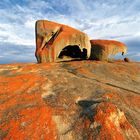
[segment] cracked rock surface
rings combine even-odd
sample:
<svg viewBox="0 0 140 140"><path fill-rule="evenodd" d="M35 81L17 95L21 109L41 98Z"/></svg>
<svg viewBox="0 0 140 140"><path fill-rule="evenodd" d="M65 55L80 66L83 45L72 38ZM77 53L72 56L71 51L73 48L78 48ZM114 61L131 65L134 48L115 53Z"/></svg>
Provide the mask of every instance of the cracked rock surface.
<svg viewBox="0 0 140 140"><path fill-rule="evenodd" d="M5 140L35 140L99 140L132 140L130 139L139 140L140 138L140 63L133 62L127 63L119 61L116 61L112 63L96 61L73 61L69 62L52 63L40 64L10 64L0 65L0 139Z"/></svg>

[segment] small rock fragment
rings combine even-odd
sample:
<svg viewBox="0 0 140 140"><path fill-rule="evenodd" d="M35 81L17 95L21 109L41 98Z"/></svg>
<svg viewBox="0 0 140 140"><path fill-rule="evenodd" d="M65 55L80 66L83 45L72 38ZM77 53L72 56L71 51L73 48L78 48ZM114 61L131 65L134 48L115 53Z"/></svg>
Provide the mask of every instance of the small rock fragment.
<svg viewBox="0 0 140 140"><path fill-rule="evenodd" d="M128 58L124 58L125 63L126 62L130 62L130 59Z"/></svg>

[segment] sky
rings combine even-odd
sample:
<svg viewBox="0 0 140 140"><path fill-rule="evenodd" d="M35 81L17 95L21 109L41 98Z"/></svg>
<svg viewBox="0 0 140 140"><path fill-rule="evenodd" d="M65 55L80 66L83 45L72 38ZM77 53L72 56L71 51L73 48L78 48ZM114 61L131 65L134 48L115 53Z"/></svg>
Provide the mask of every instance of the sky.
<svg viewBox="0 0 140 140"><path fill-rule="evenodd" d="M91 39L111 39L121 41L125 43L128 47L128 52L126 56L135 61L140 61L140 0L0 0L0 64L8 63L25 62L36 62L36 59L34 55L36 45L35 44L35 21L41 19L45 19L65 24L71 26L80 30L88 34ZM118 58L121 58L121 55L118 55Z"/></svg>

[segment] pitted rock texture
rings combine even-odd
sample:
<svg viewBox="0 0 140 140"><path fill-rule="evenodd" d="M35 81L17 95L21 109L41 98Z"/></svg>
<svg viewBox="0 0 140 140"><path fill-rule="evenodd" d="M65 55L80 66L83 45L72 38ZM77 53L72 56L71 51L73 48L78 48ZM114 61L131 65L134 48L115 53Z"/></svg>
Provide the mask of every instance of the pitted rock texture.
<svg viewBox="0 0 140 140"><path fill-rule="evenodd" d="M36 36L36 50L35 55L37 59L38 63L48 62L52 62L68 60L75 59L85 59L90 57L91 46L89 38L86 34L78 30L68 26L61 24L45 20L38 20L36 23L36 30L35 28Z"/></svg>
<svg viewBox="0 0 140 140"><path fill-rule="evenodd" d="M122 53L122 55L126 53L127 51L127 46L123 43L117 41L111 40L102 40L98 39L100 40L93 40L89 41L91 42L91 54L90 59L97 60L109 60L109 58L118 53Z"/></svg>
<svg viewBox="0 0 140 140"><path fill-rule="evenodd" d="M79 61L55 63L35 64L12 64L0 65L0 140L7 140L11 139L16 140L25 140L23 139L38 140L101 140L105 139L110 140L129 140L133 139L138 140L140 139L140 76L140 63L131 62L127 63L123 61L110 63L98 61L91 61Z"/></svg>

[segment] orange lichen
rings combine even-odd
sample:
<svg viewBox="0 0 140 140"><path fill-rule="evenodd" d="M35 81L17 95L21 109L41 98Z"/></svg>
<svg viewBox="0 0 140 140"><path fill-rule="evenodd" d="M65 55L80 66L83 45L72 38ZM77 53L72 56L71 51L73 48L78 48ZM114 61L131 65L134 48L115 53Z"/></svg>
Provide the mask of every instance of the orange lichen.
<svg viewBox="0 0 140 140"><path fill-rule="evenodd" d="M51 117L52 117L51 110L51 109L44 107L39 107L35 108L30 108L22 110L19 113L19 117L18 119L14 118L8 123L8 127L6 124L6 129L8 129L8 133L6 137L5 136L5 140L11 139L11 138L15 140L20 140L29 138L30 139L34 139L39 140L41 137L41 139L50 140L50 139L52 140L56 139L55 129L55 125L52 120Z"/></svg>
<svg viewBox="0 0 140 140"><path fill-rule="evenodd" d="M123 113L119 110L118 110L116 106L110 103L103 103L99 105L96 111L97 113L94 118L95 122L99 123L102 127L101 128L100 135L102 139L107 138L105 139L120 140L125 140L124 133L125 135L125 131L132 130L134 129L132 127L125 117Z"/></svg>
<svg viewBox="0 0 140 140"><path fill-rule="evenodd" d="M39 139L43 139L47 140L52 139L58 139L61 137L65 139L69 138L74 139L80 138L92 140L101 139L112 139L110 140L119 139L132 139L134 138L139 139L139 135L137 130L139 130L139 117L138 110L140 106L140 98L138 93L139 91L139 63L131 63L117 62L111 63L87 60L89 61L78 61L58 63L32 64L14 64L0 65L0 139ZM93 100L95 99L103 101L92 106L89 110L82 107L77 104L77 101L82 100ZM58 130L63 127L62 131ZM136 89L136 93L132 91ZM127 90L128 87L131 91ZM60 120L55 118L61 118ZM119 107L122 111L120 112Z"/></svg>
<svg viewBox="0 0 140 140"><path fill-rule="evenodd" d="M13 76L4 76L4 75L0 77L0 93L1 103L0 112L1 122L0 127L1 131L0 136L1 134L0 139L4 138L5 140L12 139L17 140L28 139L43 139L48 140L52 139L52 140L56 139L56 129L55 124L52 120L52 109L48 107L46 107L41 97L40 93L36 90L33 89L36 88L37 82L39 86L39 84L44 83L44 79L41 76L37 75L33 75L29 73L29 70L33 70L35 68L35 64L34 67L32 66L21 68L20 67L20 74ZM15 71L19 71L16 68Z"/></svg>
<svg viewBox="0 0 140 140"><path fill-rule="evenodd" d="M102 45L103 48L108 47L108 45L112 45L119 46L123 48L125 46L127 46L125 44L118 41L112 40L104 40L99 39L95 40L91 40L91 43L95 45L99 44Z"/></svg>

